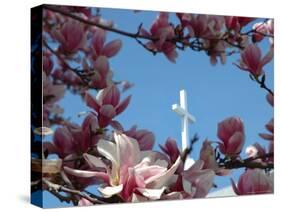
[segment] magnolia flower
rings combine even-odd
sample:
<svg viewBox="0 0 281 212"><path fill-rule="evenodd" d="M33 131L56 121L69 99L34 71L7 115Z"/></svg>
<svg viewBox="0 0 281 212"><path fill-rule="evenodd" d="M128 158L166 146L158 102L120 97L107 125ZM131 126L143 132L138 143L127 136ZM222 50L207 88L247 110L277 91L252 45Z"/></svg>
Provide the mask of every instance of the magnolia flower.
<svg viewBox="0 0 281 212"><path fill-rule="evenodd" d="M216 158L215 151L211 144L212 142L205 140L203 143L202 147L200 151L200 160L202 160L204 162L203 169L210 169L214 171L217 175L221 175L221 176L229 174L229 170L224 169L219 167L218 162L217 164Z"/></svg>
<svg viewBox="0 0 281 212"><path fill-rule="evenodd" d="M94 62L94 73L92 77L91 76L91 81L90 86L96 89L103 89L112 84L112 73L110 70L108 59L106 56L98 56Z"/></svg>
<svg viewBox="0 0 281 212"><path fill-rule="evenodd" d="M97 119L95 115L89 114L82 123L82 127L74 124L68 124L65 126L57 128L54 134L53 143L47 142L43 142L44 149L47 149L50 154L57 154L60 158L64 158L70 155L74 154L78 154L84 152L86 152L91 145L94 145L99 137L94 135L98 127Z"/></svg>
<svg viewBox="0 0 281 212"><path fill-rule="evenodd" d="M182 26L187 28L190 37L201 37L203 36L207 38L210 32L208 26L208 16L206 15L198 15L190 14L178 13L177 15L181 22Z"/></svg>
<svg viewBox="0 0 281 212"><path fill-rule="evenodd" d="M97 145L98 153L111 162L111 166L106 165L100 158L88 154L84 154L84 157L89 164L89 166L95 166L106 169L106 173L100 172L77 170L66 167L64 167L65 171L76 176L83 177L99 177L105 180L106 184L98 189L104 197L110 197L114 195L118 195L126 201L133 201L139 195L148 199L153 200L160 199L167 185L172 178L180 162L180 156L176 161L168 170L167 163L152 156L154 154L146 152L146 153L140 151L138 143L135 139L129 137L124 134L120 134L114 133L114 144L113 142L101 139Z"/></svg>
<svg viewBox="0 0 281 212"><path fill-rule="evenodd" d="M237 156L241 151L243 147L245 141L244 127L243 123L241 119L237 117L231 117L224 120L218 124L217 137L221 140L219 143L219 148L221 152L222 153L229 156Z"/></svg>
<svg viewBox="0 0 281 212"><path fill-rule="evenodd" d="M168 59L175 64L175 60L178 55L177 54L176 49L176 45L173 43L166 40L172 40L175 36L174 27L170 25L169 20L169 14L164 12L160 12L150 29L150 33L143 28L141 28L141 34L145 36L156 38L158 38L159 39L155 41L151 41L146 44L147 48L148 48L154 51L163 52Z"/></svg>
<svg viewBox="0 0 281 212"><path fill-rule="evenodd" d="M240 176L237 187L234 182L232 178L231 181L234 192L238 195L243 195L258 194L273 193L273 176L274 175L265 173L263 170L259 169L248 169Z"/></svg>
<svg viewBox="0 0 281 212"><path fill-rule="evenodd" d="M250 44L242 51L241 55L240 64L235 64L236 66L242 70L247 71L254 75L256 78L264 73L263 67L272 60L273 56L273 48L270 48L269 52L263 57L262 57L260 48L255 44Z"/></svg>
<svg viewBox="0 0 281 212"><path fill-rule="evenodd" d="M139 145L140 150L143 151L148 150L152 150L153 147L155 142L155 138L154 134L150 131L142 129L138 131L136 126L133 126L131 129L123 133L130 137L136 139Z"/></svg>
<svg viewBox="0 0 281 212"><path fill-rule="evenodd" d="M204 163L203 161L199 160L195 162L195 163L192 167L182 173L182 178L184 191L188 194L189 194L194 198L201 198L206 196L211 188L213 187L213 183L215 175L214 171L210 169L203 169Z"/></svg>
<svg viewBox="0 0 281 212"><path fill-rule="evenodd" d="M85 99L87 106L88 106L93 109L98 113L98 118L99 126L102 128L106 126L111 122L113 118L124 111L127 107L130 101L131 97L132 96L129 96L122 101L120 103L120 93L116 85L110 85L104 89L100 90L96 96L96 98L93 97L88 93L85 94Z"/></svg>
<svg viewBox="0 0 281 212"><path fill-rule="evenodd" d="M176 160L180 155L180 150L178 148L177 144L175 140L171 138L168 138L165 143L164 145L159 145L160 149L169 156L170 160L173 162L177 161Z"/></svg>
<svg viewBox="0 0 281 212"><path fill-rule="evenodd" d="M54 30L52 34L55 39L60 43L60 50L64 52L64 53L71 54L76 53L79 49L83 47L86 41L86 34L84 30L83 26L80 22L73 20L70 19L64 23L60 29L58 29Z"/></svg>
<svg viewBox="0 0 281 212"><path fill-rule="evenodd" d="M105 44L106 38L106 31L102 29L97 28L94 33L94 35L92 41L92 55L94 60L95 60L100 56L105 56L108 58L115 56L120 50L122 46L122 43L120 39L117 39Z"/></svg>

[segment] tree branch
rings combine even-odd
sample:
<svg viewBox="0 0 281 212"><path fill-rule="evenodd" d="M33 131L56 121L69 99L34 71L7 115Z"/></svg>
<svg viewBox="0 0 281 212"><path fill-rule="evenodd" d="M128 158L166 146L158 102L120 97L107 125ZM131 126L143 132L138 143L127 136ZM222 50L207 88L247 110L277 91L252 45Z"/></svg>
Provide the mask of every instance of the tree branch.
<svg viewBox="0 0 281 212"><path fill-rule="evenodd" d="M223 168L230 169L247 168L251 168L268 169L273 169L274 167L274 166L273 162L271 162L255 161L258 159L264 159L268 158L273 157L274 154L272 153L268 153L261 156L250 157L243 160L241 159L235 159L219 163L219 166Z"/></svg>
<svg viewBox="0 0 281 212"><path fill-rule="evenodd" d="M44 178L43 177L42 181L47 187L49 192L50 192L56 196L56 197L62 201L70 202L74 200L73 199L72 197L67 197L60 194L60 192L66 192L66 193L79 196L80 198L84 198L94 204L102 204L107 203L101 200L97 198L99 197L94 198L89 195L78 190L70 189L61 185L53 183L48 180Z"/></svg>

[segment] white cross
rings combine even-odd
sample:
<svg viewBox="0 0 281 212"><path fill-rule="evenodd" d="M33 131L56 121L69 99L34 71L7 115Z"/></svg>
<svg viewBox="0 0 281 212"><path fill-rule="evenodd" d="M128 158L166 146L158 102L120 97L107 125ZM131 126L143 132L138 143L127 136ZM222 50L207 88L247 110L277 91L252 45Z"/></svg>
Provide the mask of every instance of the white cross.
<svg viewBox="0 0 281 212"><path fill-rule="evenodd" d="M172 110L178 114L181 118L181 128L182 146L182 150L183 152L186 148L190 147L188 132L188 126L189 122L192 123L193 123L196 121L195 117L190 114L189 115L187 104L186 92L185 90L181 90L180 93L180 105L176 104L173 104L172 106Z"/></svg>
<svg viewBox="0 0 281 212"><path fill-rule="evenodd" d="M196 121L195 117L188 113L187 101L186 92L185 90L181 90L180 93L180 105L176 104L173 104L172 106L172 110L178 114L181 118L181 126L182 146L182 151L186 150L185 149L190 147L188 132L188 126L189 122L192 123L193 123ZM190 168L195 162L192 158L188 157L187 157L184 165L184 169L186 170Z"/></svg>

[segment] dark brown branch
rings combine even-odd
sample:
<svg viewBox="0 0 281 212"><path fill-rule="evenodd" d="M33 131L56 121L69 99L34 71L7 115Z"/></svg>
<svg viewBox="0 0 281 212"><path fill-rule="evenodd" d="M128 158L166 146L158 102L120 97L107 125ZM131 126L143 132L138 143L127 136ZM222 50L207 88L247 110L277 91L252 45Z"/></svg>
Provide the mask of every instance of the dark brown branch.
<svg viewBox="0 0 281 212"><path fill-rule="evenodd" d="M142 35L140 32L141 23L138 29L139 29L137 33L132 33L108 26L92 21L88 20L76 15L57 7L49 5L44 5L44 8L53 12L55 12L65 16L69 17L85 24L97 27L101 29L116 33L125 36L135 39L137 42L139 44L154 55L159 52L154 50L147 47L141 40L147 40L152 41L154 42L160 40L158 39L160 38L147 35ZM167 39L166 41L175 44L177 49L182 50L189 46L192 50L197 51L207 51L211 50L204 47L202 42L201 42L197 39L195 40L199 42L194 42L188 43L185 37L175 37L171 39ZM211 38L219 41L220 40L227 42L228 44L241 50L243 47L238 44L232 43L228 41L226 36L226 38ZM232 55L227 53L229 52L219 52L222 53L226 53L226 57Z"/></svg>
<svg viewBox="0 0 281 212"><path fill-rule="evenodd" d="M44 178L43 177L42 181L47 187L49 192L50 192L53 194L62 201L70 202L74 200L70 197L64 196L60 194L60 192L64 192L70 194L79 196L80 198L84 198L94 204L102 204L106 203L106 202L99 200L101 199L91 197L91 196L85 193L78 190L70 189L61 185L53 183L48 180Z"/></svg>
<svg viewBox="0 0 281 212"><path fill-rule="evenodd" d="M241 159L233 159L219 164L220 167L228 169L248 168L252 168L267 169L273 169L274 167L274 166L273 162L271 162L255 161L258 159L264 159L268 158L273 157L273 153L269 153L261 156L257 156L248 158L243 160Z"/></svg>

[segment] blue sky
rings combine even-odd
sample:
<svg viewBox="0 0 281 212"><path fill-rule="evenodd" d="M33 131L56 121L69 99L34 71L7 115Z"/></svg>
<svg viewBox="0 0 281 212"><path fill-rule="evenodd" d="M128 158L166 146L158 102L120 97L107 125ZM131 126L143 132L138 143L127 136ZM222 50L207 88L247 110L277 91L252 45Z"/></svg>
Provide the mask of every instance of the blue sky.
<svg viewBox="0 0 281 212"><path fill-rule="evenodd" d="M128 80L136 85L133 88L123 94L123 98L131 94L133 95L131 102L125 112L118 116L117 120L121 122L126 130L136 123L140 129L149 129L156 135L157 145L165 142L168 137L174 137L181 148L180 119L171 109L171 105L179 102L179 93L180 89L186 89L189 111L198 119L189 129L189 135L198 134L200 138L191 156L197 160L201 145L205 138L216 140L217 123L230 116L238 116L244 121L246 134L246 146L256 142L267 145L267 142L260 139L258 133L264 131L264 126L273 116L273 110L265 100L266 92L250 79L247 73L240 70L231 63L238 61L238 56L230 56L224 66L219 63L215 66L211 65L207 56L202 52L198 53L190 50L184 51L178 51L179 55L175 65L168 61L162 53L154 56L133 40L113 33L108 33L107 41L117 38L122 40L123 46L119 54L110 60L110 65L114 73L114 80ZM103 18L114 20L117 28L136 33L138 25L142 23L145 28L149 28L158 13L152 12L143 12L135 13L131 11L106 9L102 9L101 13ZM77 117L78 112L89 110L82 101L80 97L67 93L65 97L59 104L65 109L65 117L70 117L74 122L81 123L82 119ZM267 78L266 83L273 89L273 61L265 67ZM61 205L59 201L44 191L45 206L50 207ZM229 176L227 177L216 177L215 182L220 188L229 185ZM264 53L268 48L268 41L264 41L261 45ZM234 172L231 176L236 180L242 170ZM174 14L170 14L172 22L177 21Z"/></svg>

